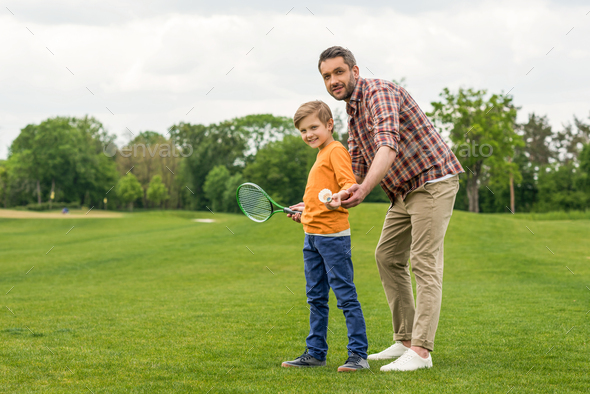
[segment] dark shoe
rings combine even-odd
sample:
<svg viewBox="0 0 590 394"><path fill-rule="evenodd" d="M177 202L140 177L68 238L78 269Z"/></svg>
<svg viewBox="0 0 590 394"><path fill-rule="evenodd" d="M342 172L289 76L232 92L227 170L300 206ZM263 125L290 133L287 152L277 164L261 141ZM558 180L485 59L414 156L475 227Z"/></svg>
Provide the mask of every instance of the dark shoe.
<svg viewBox="0 0 590 394"><path fill-rule="evenodd" d="M326 361L321 361L315 358L309 354L307 349L301 356L294 360L290 361L286 361L282 363L282 367L318 367L326 365Z"/></svg>
<svg viewBox="0 0 590 394"><path fill-rule="evenodd" d="M367 360L355 354L348 357L348 358L344 365L343 365L338 368L338 372L354 372L361 369L368 369L370 368Z"/></svg>

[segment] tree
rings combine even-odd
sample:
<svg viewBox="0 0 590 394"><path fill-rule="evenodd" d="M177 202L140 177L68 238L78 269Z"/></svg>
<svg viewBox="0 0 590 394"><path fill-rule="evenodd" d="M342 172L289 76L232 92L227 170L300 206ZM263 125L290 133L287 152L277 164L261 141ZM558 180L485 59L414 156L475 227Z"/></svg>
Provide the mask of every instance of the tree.
<svg viewBox="0 0 590 394"><path fill-rule="evenodd" d="M583 146L586 144L590 143L590 125L586 124L580 119L574 116L574 125L568 124L564 125L564 129L558 132L556 137L554 139L554 144L556 145L559 152L559 157L560 161L566 164L572 162L576 162Z"/></svg>
<svg viewBox="0 0 590 394"><path fill-rule="evenodd" d="M577 171L578 175L575 180L575 188L584 194L586 202L586 209L590 208L590 141L589 143L583 144L578 156L578 160L579 166L577 167Z"/></svg>
<svg viewBox="0 0 590 394"><path fill-rule="evenodd" d="M407 86L406 79L407 78L403 77L402 78L398 80L394 79L392 79L392 82L399 86L403 87L403 88L407 89Z"/></svg>
<svg viewBox="0 0 590 394"><path fill-rule="evenodd" d="M10 159L3 162L4 171L2 176L3 180L3 189L2 193L4 197L4 203L6 208L13 206L26 205L37 201L36 196L36 182L33 181L16 173L15 168L17 163L13 160Z"/></svg>
<svg viewBox="0 0 590 394"><path fill-rule="evenodd" d="M76 140L75 131L68 118L59 117L42 121L39 125L28 124L13 142L10 149L10 158L14 164L14 170L20 178L28 178L36 182L37 201L40 205L42 199L42 186L50 182L54 185L56 177L60 177L67 172L67 168L73 167L73 160L76 156Z"/></svg>
<svg viewBox="0 0 590 394"><path fill-rule="evenodd" d="M2 201L4 208L7 208L8 194L8 181L9 177L8 170L5 164L5 160L0 160L0 201Z"/></svg>
<svg viewBox="0 0 590 394"><path fill-rule="evenodd" d="M276 116L269 114L254 114L232 119L232 120L220 123L220 125L232 127L243 131L248 140L247 144L248 148L244 155L247 157L253 157L258 151L269 143L282 140L285 135L299 135L299 131L294 126L292 118L280 116Z"/></svg>
<svg viewBox="0 0 590 394"><path fill-rule="evenodd" d="M152 131L142 131L126 145L128 150L124 155L129 157L120 160L126 163L125 167L119 169L126 171L130 168L134 167L134 172L144 191L142 198L143 206L147 206L147 196L146 192L150 183L155 175L159 173L157 168L157 164L160 144L166 143L166 139L159 133Z"/></svg>
<svg viewBox="0 0 590 394"><path fill-rule="evenodd" d="M164 136L154 131L143 131L138 134L127 144L119 150L116 159L120 173L124 174L131 168L142 186L144 193L142 197L142 206L147 206L147 194L148 187L152 179L155 175L159 175L163 183L169 191L171 204L175 207L179 206L180 185L176 179L179 166L184 154L172 139L168 139Z"/></svg>
<svg viewBox="0 0 590 394"><path fill-rule="evenodd" d="M237 188L245 181L241 173L237 173L227 179L224 190L223 195L224 212L241 212L237 203L236 194Z"/></svg>
<svg viewBox="0 0 590 394"><path fill-rule="evenodd" d="M347 123L340 109L338 107L333 113L334 124L333 129L333 135L334 139L342 143L345 148L348 148L347 139L348 141L348 134Z"/></svg>
<svg viewBox="0 0 590 394"><path fill-rule="evenodd" d="M309 171L315 160L318 150L309 148L299 137L291 136L285 136L283 140L270 143L258 152L254 161L245 168L243 174L244 178L259 185L276 201L281 204L288 205L301 201L304 193Z"/></svg>
<svg viewBox="0 0 590 394"><path fill-rule="evenodd" d="M129 210L132 211L134 201L143 196L143 191L141 185L136 178L132 173L128 173L127 175L121 178L117 184L117 195L121 201L125 204L129 204Z"/></svg>
<svg viewBox="0 0 590 394"><path fill-rule="evenodd" d="M514 198L514 204L518 206L521 211L530 211L535 203L538 193L537 180L539 171L543 165L545 166L557 159L557 151L552 149L552 142L555 136L551 126L546 116L540 116L531 112L526 123L518 124L516 128L518 134L523 138L524 145L515 147L514 157L513 162L516 164L521 175L521 181L514 186L514 195L507 198ZM488 207L489 212L501 212L505 211L505 204L506 196L503 188L497 186L494 190L494 196L486 196L488 201L494 201L494 208ZM514 208L511 208L514 213Z"/></svg>
<svg viewBox="0 0 590 394"><path fill-rule="evenodd" d="M226 190L226 186L230 177L229 169L222 165L218 165L211 170L207 176L203 189L205 194L211 205L211 209L214 211L221 211L224 207L224 193Z"/></svg>
<svg viewBox="0 0 590 394"><path fill-rule="evenodd" d="M289 118L275 116L267 114L261 115L250 115L225 121L215 124L208 125L181 123L170 128L170 134L176 145L185 150L191 149L192 153L185 160L182 167L182 176L188 184L181 187L189 186L192 192L186 190L182 191L193 209L204 209L208 201L203 190L206 177L215 166L222 165L226 167L231 175L240 172L255 159L258 151L270 143L282 140L285 135L292 135L297 133Z"/></svg>
<svg viewBox="0 0 590 394"><path fill-rule="evenodd" d="M554 135L552 129L546 116L539 116L532 112L528 117L528 122L517 125L517 130L522 137L525 145L515 150L518 152L524 152L529 162L538 165L544 165L549 164L551 160L556 158L556 152L551 150L551 142Z"/></svg>
<svg viewBox="0 0 590 394"><path fill-rule="evenodd" d="M57 117L48 119L37 125L31 123L25 127L11 145L8 160L11 171L18 183L25 185L31 182L35 183L37 202L41 202L43 196L49 197L51 191L55 191L57 198L66 201L82 201L88 196L89 201L83 201L88 204L100 201L107 190L113 186L118 178L113 160L103 154L103 146L111 142L114 137L108 135L102 124L92 117L80 118Z"/></svg>
<svg viewBox="0 0 590 394"><path fill-rule="evenodd" d="M580 170L571 162L564 165L549 165L540 171L538 184L539 192L539 201L535 205L534 210L544 212L561 210L565 211L576 210L585 210L588 206L590 202L589 196L583 189L582 181L588 177L583 175Z"/></svg>
<svg viewBox="0 0 590 394"><path fill-rule="evenodd" d="M161 202L169 198L168 191L167 187L162 183L162 179L159 175L155 175L152 179L147 190L147 199L153 202L157 206L161 206Z"/></svg>
<svg viewBox="0 0 590 394"><path fill-rule="evenodd" d="M433 111L427 115L432 116L438 126L449 131L454 150L458 152L457 156L462 165L466 170L466 186L470 212L479 212L479 187L482 182L491 180L490 184L506 184L513 181L519 182L521 178L518 168L511 160L514 154L514 148L523 144L522 139L514 130L517 108L513 105L511 96L494 94L487 99L485 90L464 89L460 88L457 93L453 93L446 87L440 95L444 99L440 102L432 102Z"/></svg>
<svg viewBox="0 0 590 394"><path fill-rule="evenodd" d="M586 144L585 144L581 150L579 157L580 167L581 171L582 171L587 174L590 175L590 143Z"/></svg>
<svg viewBox="0 0 590 394"><path fill-rule="evenodd" d="M227 127L219 128L215 126L194 125L186 123L181 123L172 127L170 132L176 144L185 150L192 149L192 154L185 158L182 168L182 175L188 182L188 186L193 192L189 194L185 189L185 196L189 196L188 202L190 208L204 210L208 201L203 190L204 183L208 174L215 166L222 165L234 172L238 170L236 163L244 162L247 138L243 131Z"/></svg>
<svg viewBox="0 0 590 394"><path fill-rule="evenodd" d="M63 194L67 196L77 196L70 200L78 200L89 206L101 203L107 191L116 184L119 177L114 159L105 154L105 146L110 146L116 137L108 133L100 121L92 117L86 116L82 118L70 118L70 123L77 132L76 137L77 156L74 161L76 168L73 172L72 182L65 185L72 188L63 188Z"/></svg>

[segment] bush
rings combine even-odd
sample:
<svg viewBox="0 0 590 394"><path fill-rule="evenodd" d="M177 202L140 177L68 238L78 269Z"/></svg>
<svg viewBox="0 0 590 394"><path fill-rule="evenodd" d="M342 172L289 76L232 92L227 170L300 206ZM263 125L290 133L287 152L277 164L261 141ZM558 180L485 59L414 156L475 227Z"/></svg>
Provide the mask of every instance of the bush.
<svg viewBox="0 0 590 394"><path fill-rule="evenodd" d="M205 195L210 202L212 211L220 211L225 210L224 197L224 193L227 189L227 184L229 181L231 176L229 170L223 165L217 165L207 174L203 189Z"/></svg>
<svg viewBox="0 0 590 394"><path fill-rule="evenodd" d="M80 209L81 207L80 202L71 202L67 203L63 202L54 202L50 204L49 202L44 202L40 204L36 203L27 204L25 208L28 210L37 211L42 211L60 209L66 208L71 209Z"/></svg>
<svg viewBox="0 0 590 394"><path fill-rule="evenodd" d="M161 202L170 198L169 193L168 195L168 190L165 185L162 181L161 175L155 175L150 182L147 191L147 198L152 202L158 207L161 207Z"/></svg>
<svg viewBox="0 0 590 394"><path fill-rule="evenodd" d="M129 205L129 210L132 211L133 209L133 203L143 195L143 190L141 185L133 173L129 173L125 176L120 178L117 184L116 194L122 202Z"/></svg>

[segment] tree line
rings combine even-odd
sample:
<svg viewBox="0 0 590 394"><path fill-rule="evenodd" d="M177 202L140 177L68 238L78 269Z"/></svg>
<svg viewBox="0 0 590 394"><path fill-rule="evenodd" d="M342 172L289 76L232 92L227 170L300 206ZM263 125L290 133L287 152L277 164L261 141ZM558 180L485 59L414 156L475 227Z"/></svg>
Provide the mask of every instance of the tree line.
<svg viewBox="0 0 590 394"><path fill-rule="evenodd" d="M500 94L487 95L486 90L459 89L456 93L444 88L440 101L432 103L433 110L428 114L440 130L447 131L454 151L466 171L461 178L461 187L456 200L455 208L475 212L537 212L586 210L590 205L590 125L574 115L573 122L563 125L561 130L553 130L547 117L531 113L525 123L516 123L518 108L514 105L512 96ZM490 147L487 154L478 149L484 145Z"/></svg>
<svg viewBox="0 0 590 394"><path fill-rule="evenodd" d="M235 195L238 185L247 181L259 184L278 202L287 205L301 201L309 172L317 153L302 142L290 118L263 114L245 116L207 125L180 122L168 128L166 133L146 131L134 135L125 146L116 146L115 139L96 118L86 116L82 118L56 117L24 127L10 146L8 159L0 162L0 204L7 208L45 209L82 206L108 209L159 208L238 212ZM511 95L489 94L484 90L460 89L454 92L444 89L428 116L446 137L465 170L460 179L461 186L454 208L476 212L539 212L565 210L586 210L590 204L590 125L577 117L557 131L553 130L546 116L529 114L527 123L516 123L518 110ZM346 146L346 121L338 110L335 114L335 138ZM388 202L387 197L379 186L365 200L369 202ZM429 154L420 148L410 145L410 155Z"/></svg>

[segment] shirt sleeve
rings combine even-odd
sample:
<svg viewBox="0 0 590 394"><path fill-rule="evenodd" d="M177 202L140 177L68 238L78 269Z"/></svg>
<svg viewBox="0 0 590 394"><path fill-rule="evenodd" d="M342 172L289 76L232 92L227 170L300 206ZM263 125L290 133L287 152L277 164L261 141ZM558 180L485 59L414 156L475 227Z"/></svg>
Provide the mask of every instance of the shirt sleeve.
<svg viewBox="0 0 590 394"><path fill-rule="evenodd" d="M336 180L341 190L349 188L356 183L355 177L352 169L352 165L351 158L349 154L344 147L340 145L331 151L330 156L330 160L335 174Z"/></svg>
<svg viewBox="0 0 590 394"><path fill-rule="evenodd" d="M351 160L353 174L355 174L362 178L365 177L368 170L368 167L363 157L360 152L358 145L354 138L353 139L350 135L347 141L349 157Z"/></svg>
<svg viewBox="0 0 590 394"><path fill-rule="evenodd" d="M379 87L370 93L366 100L373 122L374 134L374 143L377 150L382 146L388 146L399 154L398 146L400 138L399 133L399 114L401 98L399 93L388 87Z"/></svg>

